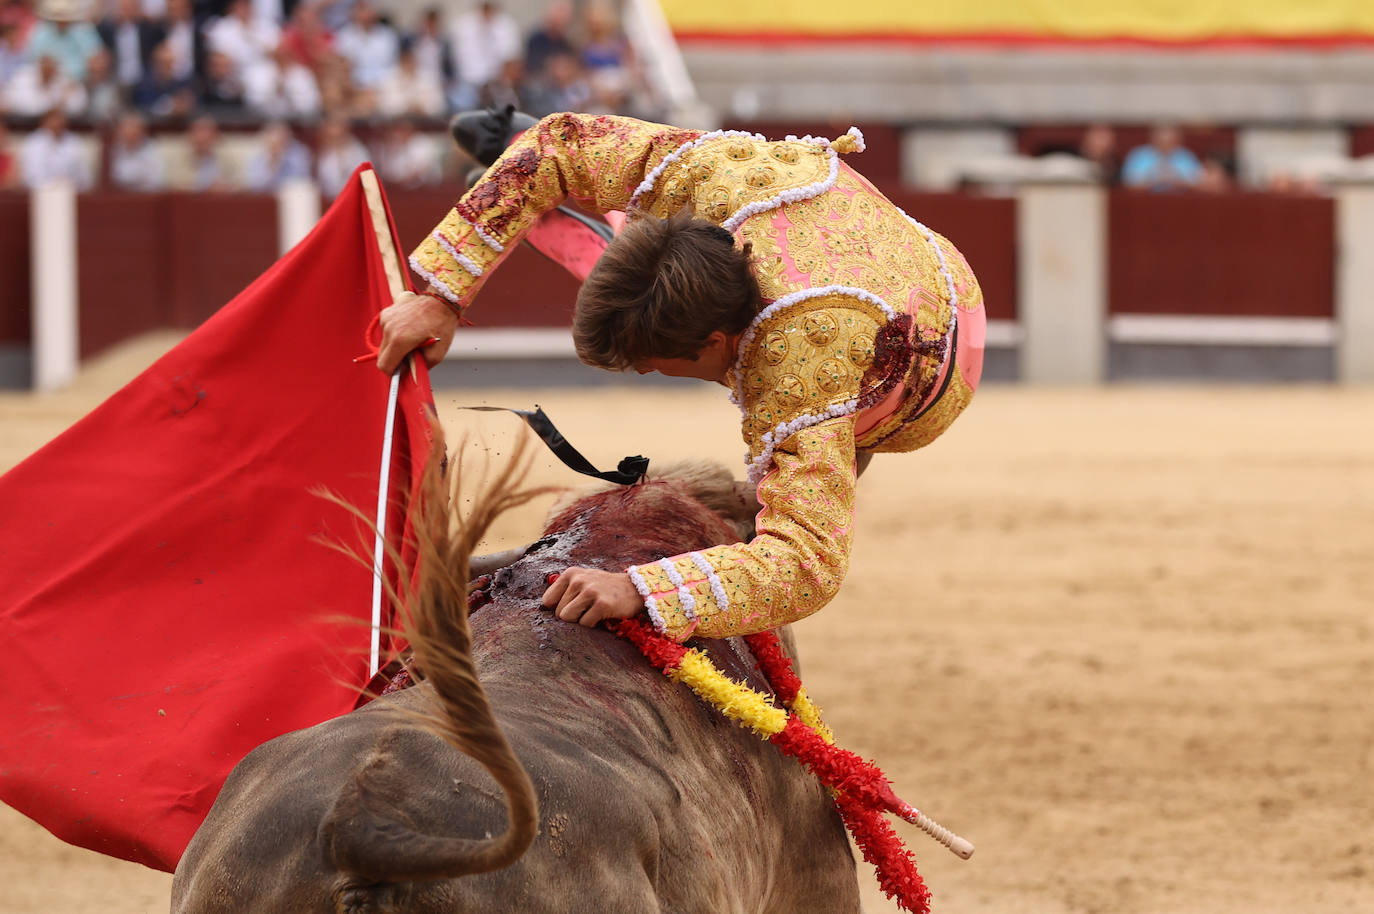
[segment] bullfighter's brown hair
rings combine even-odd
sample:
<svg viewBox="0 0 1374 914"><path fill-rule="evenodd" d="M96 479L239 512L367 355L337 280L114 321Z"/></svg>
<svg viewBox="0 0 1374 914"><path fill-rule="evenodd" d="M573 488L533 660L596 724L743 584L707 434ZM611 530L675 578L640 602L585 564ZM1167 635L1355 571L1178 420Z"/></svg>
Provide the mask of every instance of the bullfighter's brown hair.
<svg viewBox="0 0 1374 914"><path fill-rule="evenodd" d="M627 370L644 358L695 358L712 332L741 333L761 308L761 293L750 263L750 244L737 248L732 235L720 226L684 210L666 220L644 215L631 220L608 246L581 287L576 304L573 333L577 353L585 364L616 371Z"/></svg>

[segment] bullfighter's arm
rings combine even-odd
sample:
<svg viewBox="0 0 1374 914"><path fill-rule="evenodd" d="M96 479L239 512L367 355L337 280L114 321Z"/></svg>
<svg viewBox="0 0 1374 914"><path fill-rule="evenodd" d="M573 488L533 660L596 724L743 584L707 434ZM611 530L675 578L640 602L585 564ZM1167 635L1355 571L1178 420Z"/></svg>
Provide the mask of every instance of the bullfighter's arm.
<svg viewBox="0 0 1374 914"><path fill-rule="evenodd" d="M761 631L804 618L833 599L847 571L852 537L856 472L855 423L865 376L874 359L874 341L888 319L876 306L833 294L802 303L761 321L750 339L744 341L745 435L750 444L760 510L756 523L757 536L747 544L721 546L634 567L628 571L657 627L680 642L690 636L717 637Z"/></svg>
<svg viewBox="0 0 1374 914"><path fill-rule="evenodd" d="M622 117L564 113L547 116L518 138L413 252L410 261L412 268L461 310L469 304L485 280L541 216L570 197L584 207L602 213L624 208L647 174L678 147L697 138L701 133Z"/></svg>

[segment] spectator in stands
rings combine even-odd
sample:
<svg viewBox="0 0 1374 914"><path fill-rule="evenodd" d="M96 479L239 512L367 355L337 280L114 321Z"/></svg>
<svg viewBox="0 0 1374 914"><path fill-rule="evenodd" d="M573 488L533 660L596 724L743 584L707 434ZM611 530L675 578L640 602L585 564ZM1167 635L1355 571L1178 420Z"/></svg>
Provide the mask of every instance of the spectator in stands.
<svg viewBox="0 0 1374 914"><path fill-rule="evenodd" d="M212 21L206 26L205 37L207 49L212 55L217 53L228 58L231 64L233 75L240 80L248 67L271 55L280 40L280 29L275 22L255 17L251 0L232 0L225 15Z"/></svg>
<svg viewBox="0 0 1374 914"><path fill-rule="evenodd" d="M257 192L276 191L286 180L307 179L312 175L309 151L292 134L286 123L274 122L264 126L260 136L260 145L245 167L244 183L247 189Z"/></svg>
<svg viewBox="0 0 1374 914"><path fill-rule="evenodd" d="M273 119L313 119L321 113L321 97L317 81L313 72L298 61L284 41L271 57L249 66L244 75L245 98L248 108L254 113Z"/></svg>
<svg viewBox="0 0 1374 914"><path fill-rule="evenodd" d="M455 72L452 51L443 31L440 10L436 7L430 7L424 11L419 28L413 36L410 43L415 56L416 65L424 79L440 86L447 86L454 80Z"/></svg>
<svg viewBox="0 0 1374 914"><path fill-rule="evenodd" d="M215 121L208 117L199 117L189 125L186 136L190 162L188 189L199 192L220 192L232 190L233 186L228 167L219 148L219 130Z"/></svg>
<svg viewBox="0 0 1374 914"><path fill-rule="evenodd" d="M199 105L206 113L221 119L241 117L246 109L245 87L232 59L224 53L211 51L207 57L205 74L199 98Z"/></svg>
<svg viewBox="0 0 1374 914"><path fill-rule="evenodd" d="M110 183L117 189L144 192L155 192L163 189L166 182L165 166L160 151L148 136L147 125L142 115L135 113L127 113L120 118L110 145Z"/></svg>
<svg viewBox="0 0 1374 914"><path fill-rule="evenodd" d="M458 72L458 81L450 101L455 109L471 108L486 102L484 89L501 75L503 66L509 61L519 57L521 50L520 33L515 21L490 0L483 0L477 8L460 16L453 26L452 41Z"/></svg>
<svg viewBox="0 0 1374 914"><path fill-rule="evenodd" d="M108 50L102 48L88 60L86 79L84 85L86 96L86 105L80 117L93 124L103 124L112 121L124 107L125 99L125 91L117 82L113 72L112 57Z"/></svg>
<svg viewBox="0 0 1374 914"><path fill-rule="evenodd" d="M316 178L322 192L329 197L334 197L343 189L352 173L358 166L368 160L368 151L354 136L346 119L336 116L328 119L321 125L317 138Z"/></svg>
<svg viewBox="0 0 1374 914"><path fill-rule="evenodd" d="M1098 180L1109 186L1117 184L1120 179L1121 163L1116 147L1117 141L1115 132L1111 126L1104 124L1095 124L1088 127L1078 147L1078 154L1095 166Z"/></svg>
<svg viewBox="0 0 1374 914"><path fill-rule="evenodd" d="M574 55L578 52L567 34L574 14L570 0L554 0L547 8L540 26L533 30L527 37L525 55L525 70L529 77L537 78L543 75L547 63L554 55Z"/></svg>
<svg viewBox="0 0 1374 914"><path fill-rule="evenodd" d="M10 20L0 20L0 89L4 88L17 71L22 68L27 59L26 43L24 35L17 22Z"/></svg>
<svg viewBox="0 0 1374 914"><path fill-rule="evenodd" d="M546 62L545 71L542 76L532 81L527 91L527 109L532 115L540 116L563 111L585 111L591 101L592 92L577 57L572 54L560 53L552 55Z"/></svg>
<svg viewBox="0 0 1374 914"><path fill-rule="evenodd" d="M22 186L22 179L19 159L14 152L9 132L3 120L0 120L0 190L11 190Z"/></svg>
<svg viewBox="0 0 1374 914"><path fill-rule="evenodd" d="M178 79L193 80L200 72L203 59L203 42L195 24L191 0L168 0L164 42L171 51L172 59L171 75Z"/></svg>
<svg viewBox="0 0 1374 914"><path fill-rule="evenodd" d="M1181 133L1178 127L1171 125L1159 125L1152 130L1150 143L1131 150L1127 156L1122 169L1122 183L1129 187L1160 192L1192 189L1202 177L1202 167L1196 156L1181 144Z"/></svg>
<svg viewBox="0 0 1374 914"><path fill-rule="evenodd" d="M399 37L390 25L381 21L371 0L356 0L352 12L352 21L336 34L336 50L349 61L351 78L356 90L375 94L388 73L395 67L399 52Z"/></svg>
<svg viewBox="0 0 1374 914"><path fill-rule="evenodd" d="M1217 150L1210 150L1201 161L1202 172L1196 186L1199 191L1211 193L1227 193L1234 189L1234 166L1229 156L1224 152Z"/></svg>
<svg viewBox="0 0 1374 914"><path fill-rule="evenodd" d="M442 117L445 111L445 101L441 84L420 69L413 45L406 44L401 49L396 66L386 77L378 89L378 112L388 118L415 116L434 119Z"/></svg>
<svg viewBox="0 0 1374 914"><path fill-rule="evenodd" d="M28 54L33 60L47 55L53 57L66 77L78 84L84 79L88 60L103 46L94 26L89 20L92 3L88 0L44 0L38 10L41 21L34 26L29 35Z"/></svg>
<svg viewBox="0 0 1374 914"><path fill-rule="evenodd" d="M319 77L324 62L336 55L334 35L325 26L321 18L319 0L301 0L292 13L291 22L283 32L282 39L298 63L307 67Z"/></svg>
<svg viewBox="0 0 1374 914"><path fill-rule="evenodd" d="M144 18L140 0L117 0L114 14L101 22L97 28L104 45L112 56L114 75L119 85L130 90L141 81L149 68L152 52L165 38L165 28Z"/></svg>
<svg viewBox="0 0 1374 914"><path fill-rule="evenodd" d="M522 110L521 89L524 82L523 61L516 57L503 64L497 77L487 84L484 91L484 104L500 109L511 106Z"/></svg>
<svg viewBox="0 0 1374 914"><path fill-rule="evenodd" d="M432 139L418 132L414 121L409 118L399 118L389 126L379 157L378 168L385 181L392 186L415 188L439 183L442 176L440 153Z"/></svg>
<svg viewBox="0 0 1374 914"><path fill-rule="evenodd" d="M195 96L192 81L189 77L176 75L176 53L169 41L165 41L153 50L148 71L132 92L133 105L150 117L181 117L186 115L194 108Z"/></svg>
<svg viewBox="0 0 1374 914"><path fill-rule="evenodd" d="M31 63L21 67L5 88L5 101L7 110L16 115L36 117L56 108L72 116L80 115L85 109L87 100L84 87L60 68L57 58L49 54L43 54Z"/></svg>
<svg viewBox="0 0 1374 914"><path fill-rule="evenodd" d="M603 70L623 70L629 63L629 46L620 29L613 9L607 3L598 1L588 4L584 14L584 26L586 38L580 53L584 67L591 73Z"/></svg>
<svg viewBox="0 0 1374 914"><path fill-rule="evenodd" d="M45 113L38 129L32 131L25 140L21 149L21 163L24 184L30 188L36 188L53 181L68 181L81 190L88 189L92 183L92 169L81 143L68 129L66 115L59 106Z"/></svg>

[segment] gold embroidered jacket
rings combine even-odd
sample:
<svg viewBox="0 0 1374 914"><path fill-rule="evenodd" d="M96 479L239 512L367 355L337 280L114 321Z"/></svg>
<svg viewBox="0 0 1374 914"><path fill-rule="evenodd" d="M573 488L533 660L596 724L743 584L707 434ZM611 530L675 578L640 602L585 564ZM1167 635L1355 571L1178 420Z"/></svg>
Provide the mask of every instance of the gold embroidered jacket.
<svg viewBox="0 0 1374 914"><path fill-rule="evenodd" d="M766 305L741 338L732 380L749 454L749 475L762 506L753 541L668 558L628 570L656 627L678 640L756 632L794 621L819 609L834 596L847 570L853 523L856 449L908 451L937 437L967 401L973 387L949 365L956 301L968 308L980 301L972 274L951 244L908 217L838 158L837 152L861 147L861 137L846 135L833 143L808 137L775 142L735 131L703 133L618 117L563 114L546 117L515 142L412 254L411 266L460 308L469 305L484 280L538 218L569 197L595 212L640 209L663 218L685 206L752 243L756 272Z"/></svg>

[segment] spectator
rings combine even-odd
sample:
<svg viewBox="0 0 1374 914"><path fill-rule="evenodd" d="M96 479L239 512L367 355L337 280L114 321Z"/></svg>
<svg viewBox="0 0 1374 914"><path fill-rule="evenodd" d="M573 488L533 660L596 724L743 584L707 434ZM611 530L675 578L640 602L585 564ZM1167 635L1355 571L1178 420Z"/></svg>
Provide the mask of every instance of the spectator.
<svg viewBox="0 0 1374 914"><path fill-rule="evenodd" d="M23 66L27 59L25 36L17 23L9 20L1 20L0 25L0 90L8 85L9 81Z"/></svg>
<svg viewBox="0 0 1374 914"><path fill-rule="evenodd" d="M451 103L455 109L471 108L484 102L483 91L488 84L499 77L506 62L518 58L520 53L520 36L518 27L512 18L501 11L495 2L483 0L477 8L460 16L453 26L452 40L458 71L457 85Z"/></svg>
<svg viewBox="0 0 1374 914"><path fill-rule="evenodd" d="M555 54L547 60L544 75L533 83L528 93L530 113L541 116L562 111L585 111L591 100L591 90L578 60L573 54Z"/></svg>
<svg viewBox="0 0 1374 914"><path fill-rule="evenodd" d="M282 39L297 62L305 66L319 77L324 62L336 56L334 36L324 25L320 15L320 0L302 0L293 11L291 21L283 33Z"/></svg>
<svg viewBox="0 0 1374 914"><path fill-rule="evenodd" d="M1111 126L1104 124L1095 124L1088 127L1078 148L1078 154L1095 166L1098 180L1109 186L1117 184L1120 179L1121 165L1116 148L1116 135Z"/></svg>
<svg viewBox="0 0 1374 914"><path fill-rule="evenodd" d="M172 58L171 75L177 79L194 80L200 72L203 59L203 43L194 21L191 0L168 0L164 42L170 50Z"/></svg>
<svg viewBox="0 0 1374 914"><path fill-rule="evenodd" d="M287 125L280 122L273 122L264 127L260 135L260 146L246 164L244 178L247 189L258 192L276 191L286 180L309 179L311 170L309 151L295 139Z"/></svg>
<svg viewBox="0 0 1374 914"><path fill-rule="evenodd" d="M41 20L31 29L28 45L28 55L33 59L52 55L66 77L78 84L83 81L88 61L102 46L98 33L89 20L90 0L43 0L39 10Z"/></svg>
<svg viewBox="0 0 1374 914"><path fill-rule="evenodd" d="M102 124L112 121L124 107L124 93L114 77L112 63L112 57L109 51L103 48L88 61L85 84L86 106L81 116L88 122Z"/></svg>
<svg viewBox="0 0 1374 914"><path fill-rule="evenodd" d="M195 98L191 78L176 75L176 53L169 41L165 41L153 51L148 72L133 91L132 102L139 110L152 117L179 117L187 115L194 106Z"/></svg>
<svg viewBox="0 0 1374 914"><path fill-rule="evenodd" d="M252 0L232 0L225 15L213 21L206 27L205 38L207 50L212 54L218 53L229 59L234 77L241 79L247 68L269 56L280 42L280 31L275 22L254 18Z"/></svg>
<svg viewBox="0 0 1374 914"><path fill-rule="evenodd" d="M244 76L245 99L249 108L255 113L272 119L293 118L316 118L321 110L321 97L317 81L310 69L298 62L284 41L278 47L273 56L249 67Z"/></svg>
<svg viewBox="0 0 1374 914"><path fill-rule="evenodd" d="M352 13L352 21L337 33L336 42L337 51L349 61L351 79L357 89L375 93L390 70L395 67L399 49L399 39L394 29L381 21L371 0L356 0Z"/></svg>
<svg viewBox="0 0 1374 914"><path fill-rule="evenodd" d="M68 130L66 115L60 107L45 112L39 127L26 137L21 150L21 161L24 184L32 189L54 181L69 181L80 190L88 189L92 182L91 168L80 141Z"/></svg>
<svg viewBox="0 0 1374 914"><path fill-rule="evenodd" d="M412 38L411 45L419 71L423 74L423 78L440 86L448 86L455 77L453 58L449 43L444 36L441 23L440 12L437 7L430 7L424 11L419 29Z"/></svg>
<svg viewBox="0 0 1374 914"><path fill-rule="evenodd" d="M1160 125L1152 130L1150 143L1132 149L1127 156L1122 169L1122 182L1128 187L1158 191L1186 190L1193 188L1202 177L1202 166L1194 154L1181 145L1181 132L1174 125Z"/></svg>
<svg viewBox="0 0 1374 914"><path fill-rule="evenodd" d="M37 117L53 109L59 109L72 116L80 115L85 109L87 100L84 87L62 71L56 57L45 54L20 69L5 88L6 107L11 113L23 116Z"/></svg>
<svg viewBox="0 0 1374 914"><path fill-rule="evenodd" d="M389 126L379 160L379 170L383 178L393 186L413 188L436 184L441 180L442 171L439 151L431 138L419 133L414 122L408 118L400 118Z"/></svg>
<svg viewBox="0 0 1374 914"><path fill-rule="evenodd" d="M566 0L554 0L547 8L541 25L531 32L526 42L525 69L529 76L537 78L543 75L547 63L554 55L578 53L567 35L573 14L572 4Z"/></svg>
<svg viewBox="0 0 1374 914"><path fill-rule="evenodd" d="M367 150L352 134L348 123L343 117L331 117L322 124L318 134L316 166L316 178L322 192L330 198L340 193L355 169L369 158Z"/></svg>
<svg viewBox="0 0 1374 914"><path fill-rule="evenodd" d="M620 30L613 10L603 2L592 2L587 8L584 15L586 39L581 52L582 64L592 74L605 70L623 70L628 66L629 53L628 44Z"/></svg>
<svg viewBox="0 0 1374 914"><path fill-rule="evenodd" d="M200 107L207 113L219 118L231 118L242 115L246 108L245 90L242 79L231 58L223 53L212 51L208 54L205 74L199 100Z"/></svg>
<svg viewBox="0 0 1374 914"><path fill-rule="evenodd" d="M163 189L166 183L165 168L160 152L148 136L146 122L141 114L129 113L120 118L110 145L110 182L115 188L142 192L154 192Z"/></svg>
<svg viewBox="0 0 1374 914"><path fill-rule="evenodd" d="M140 82L149 68L153 49L159 45L165 36L165 31L162 27L144 19L139 0L117 0L116 13L99 24L98 32L106 48L112 56L114 74L119 86L131 88Z"/></svg>
<svg viewBox="0 0 1374 914"><path fill-rule="evenodd" d="M378 95L378 110L385 117L417 116L428 118L439 118L444 114L445 102L441 85L420 70L413 46L407 45L401 49L396 66L386 77L380 87Z"/></svg>
<svg viewBox="0 0 1374 914"><path fill-rule="evenodd" d="M20 172L20 162L13 150L8 129L4 122L0 119L0 191L16 189L22 185L22 178Z"/></svg>
<svg viewBox="0 0 1374 914"><path fill-rule="evenodd" d="M1197 190L1209 193L1227 193L1235 188L1234 166L1229 156L1224 152L1213 150L1206 155L1201 163L1202 171L1197 184Z"/></svg>
<svg viewBox="0 0 1374 914"><path fill-rule="evenodd" d="M233 185L228 168L219 148L219 128L212 118L202 116L192 121L187 130L186 137L189 149L190 168L188 189L199 192L222 192L232 190Z"/></svg>

